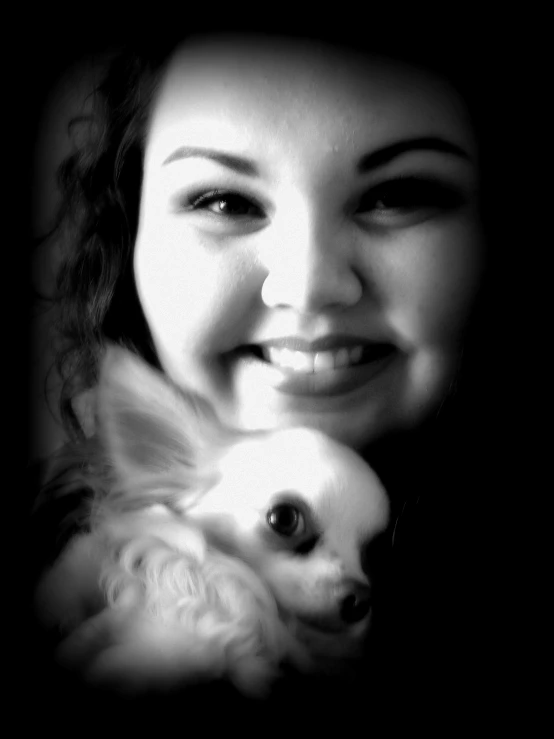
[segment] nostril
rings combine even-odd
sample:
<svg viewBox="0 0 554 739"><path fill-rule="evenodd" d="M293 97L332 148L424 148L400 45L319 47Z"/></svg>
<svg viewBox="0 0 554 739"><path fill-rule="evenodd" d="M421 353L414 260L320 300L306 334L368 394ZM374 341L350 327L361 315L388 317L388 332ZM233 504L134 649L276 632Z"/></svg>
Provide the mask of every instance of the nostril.
<svg viewBox="0 0 554 739"><path fill-rule="evenodd" d="M369 589L364 589L363 591L352 593L345 597L341 605L341 609L340 613L342 620L346 623L355 623L361 621L369 612L371 604Z"/></svg>

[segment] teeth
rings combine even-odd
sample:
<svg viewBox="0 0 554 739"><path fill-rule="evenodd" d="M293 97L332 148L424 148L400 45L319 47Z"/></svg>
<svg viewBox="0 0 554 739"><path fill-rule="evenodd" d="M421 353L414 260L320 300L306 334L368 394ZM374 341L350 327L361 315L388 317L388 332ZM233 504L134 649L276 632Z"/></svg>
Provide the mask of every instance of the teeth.
<svg viewBox="0 0 554 739"><path fill-rule="evenodd" d="M267 348L264 352L266 360L279 367L301 373L307 374L323 372L345 367L359 363L363 353L363 346L356 346L350 349L342 348L336 351L327 351L314 353L295 351L284 348Z"/></svg>
<svg viewBox="0 0 554 739"><path fill-rule="evenodd" d="M357 346L350 350L350 361L353 363L358 363L361 359L363 352L363 347L361 346Z"/></svg>
<svg viewBox="0 0 554 739"><path fill-rule="evenodd" d="M335 368L346 367L349 363L349 353L348 349L344 348L337 351L335 355Z"/></svg>
<svg viewBox="0 0 554 739"><path fill-rule="evenodd" d="M335 367L333 352L320 352L315 354L314 361L314 372L333 370Z"/></svg>
<svg viewBox="0 0 554 739"><path fill-rule="evenodd" d="M293 351L290 352L291 358L289 366L297 372L310 373L314 372L314 356L311 354Z"/></svg>

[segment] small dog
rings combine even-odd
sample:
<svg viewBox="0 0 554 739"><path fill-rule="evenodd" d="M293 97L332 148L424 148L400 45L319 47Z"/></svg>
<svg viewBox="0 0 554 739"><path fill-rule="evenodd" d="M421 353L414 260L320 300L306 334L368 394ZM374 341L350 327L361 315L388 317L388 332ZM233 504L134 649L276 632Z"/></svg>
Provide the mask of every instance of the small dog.
<svg viewBox="0 0 554 739"><path fill-rule="evenodd" d="M42 621L61 632L58 659L93 682L124 690L163 689L204 680L225 679L249 697L265 695L286 666L302 673L338 673L359 658L372 617L371 545L388 530L390 502L374 471L353 451L312 429L296 428L266 432L241 432L221 424L206 400L173 387L166 378L128 352L112 346L105 356L98 391L98 426L104 454L87 532L75 537L41 581L36 599Z"/></svg>

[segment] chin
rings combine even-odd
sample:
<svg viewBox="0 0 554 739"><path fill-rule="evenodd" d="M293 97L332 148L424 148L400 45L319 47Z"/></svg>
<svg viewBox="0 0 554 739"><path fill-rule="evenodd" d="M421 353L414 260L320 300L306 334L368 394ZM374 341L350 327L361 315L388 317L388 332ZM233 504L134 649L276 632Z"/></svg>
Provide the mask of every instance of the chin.
<svg viewBox="0 0 554 739"><path fill-rule="evenodd" d="M300 398L293 403L287 402L278 407L269 403L254 405L250 402L245 403L242 410L236 410L231 416L233 424L246 431L254 431L259 430L270 431L300 426L311 428L327 435L345 445L357 449L364 447L402 426L410 427L414 414L393 407L383 402L387 396L361 401L357 398L334 398L332 403L313 403Z"/></svg>

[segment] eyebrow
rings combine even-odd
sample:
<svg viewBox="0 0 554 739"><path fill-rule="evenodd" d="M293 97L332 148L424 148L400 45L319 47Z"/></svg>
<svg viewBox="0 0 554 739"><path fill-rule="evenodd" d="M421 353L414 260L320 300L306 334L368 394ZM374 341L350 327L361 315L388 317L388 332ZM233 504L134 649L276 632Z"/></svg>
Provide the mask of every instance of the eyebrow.
<svg viewBox="0 0 554 739"><path fill-rule="evenodd" d="M163 162L164 166L172 162L179 160L198 157L208 159L216 162L238 173L253 176L259 176L259 171L256 165L252 160L239 156L208 148L201 147L183 146L172 152Z"/></svg>
<svg viewBox="0 0 554 739"><path fill-rule="evenodd" d="M447 140L437 137L422 137L395 142L375 152L367 154L360 159L357 169L361 174L382 166L389 163L393 159L404 154L416 151L429 151L442 153L456 156L465 160L472 161L469 153L459 146Z"/></svg>
<svg viewBox="0 0 554 739"><path fill-rule="evenodd" d="M393 159L404 154L416 151L431 151L453 155L466 160L471 160L470 155L460 146L439 137L422 137L395 142L379 150L365 155L360 159L357 168L360 173L365 173L389 163ZM259 177L259 169L253 160L240 156L210 148L190 146L182 146L173 151L163 162L164 166L173 162L190 158L202 158L214 161L238 173L255 177Z"/></svg>

